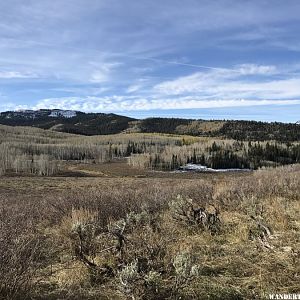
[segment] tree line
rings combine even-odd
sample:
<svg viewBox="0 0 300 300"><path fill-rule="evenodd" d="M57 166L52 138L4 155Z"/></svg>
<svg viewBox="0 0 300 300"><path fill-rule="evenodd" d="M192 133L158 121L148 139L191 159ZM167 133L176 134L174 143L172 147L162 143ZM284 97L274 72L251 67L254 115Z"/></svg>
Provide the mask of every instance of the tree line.
<svg viewBox="0 0 300 300"><path fill-rule="evenodd" d="M175 170L184 165L189 163L198 164L216 169L229 169L233 168L246 169L257 169L263 167L268 167L299 163L300 161L300 144L269 142L241 142L230 140L224 140L214 141L212 140L207 143L197 143L187 146L179 146L167 147L161 152L138 154L133 154L129 159L128 163L133 166L141 168L147 168L159 170Z"/></svg>
<svg viewBox="0 0 300 300"><path fill-rule="evenodd" d="M227 139L161 134L145 134L141 133L93 136L81 136L33 128L0 126L0 174L12 171L19 173L26 173L49 176L58 173L62 161L77 161L89 163L102 163L121 158L127 158L129 165L140 168L159 170L175 170L188 163L200 164L211 168L220 169L238 168L243 169L247 168L254 169L265 167L300 163L300 144L293 142L263 141L242 141L231 139Z"/></svg>

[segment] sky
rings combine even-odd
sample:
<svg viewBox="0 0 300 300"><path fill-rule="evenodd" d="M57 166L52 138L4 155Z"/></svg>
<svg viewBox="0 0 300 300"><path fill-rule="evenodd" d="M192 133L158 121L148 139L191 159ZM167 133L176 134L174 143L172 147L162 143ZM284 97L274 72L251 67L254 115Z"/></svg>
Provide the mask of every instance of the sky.
<svg viewBox="0 0 300 300"><path fill-rule="evenodd" d="M211 119L249 119L267 121L296 122L300 119L300 1L296 0L183 0L30 0L0 0L0 111L26 109L56 108L94 112L116 113L141 118L154 116Z"/></svg>

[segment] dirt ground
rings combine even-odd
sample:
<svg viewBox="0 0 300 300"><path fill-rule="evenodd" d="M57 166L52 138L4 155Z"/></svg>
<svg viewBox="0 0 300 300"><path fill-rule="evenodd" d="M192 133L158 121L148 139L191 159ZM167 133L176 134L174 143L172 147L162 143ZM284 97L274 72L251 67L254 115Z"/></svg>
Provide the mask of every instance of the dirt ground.
<svg viewBox="0 0 300 300"><path fill-rule="evenodd" d="M86 189L94 187L98 185L116 185L125 183L129 185L141 184L145 185L156 182L172 186L179 184L183 181L192 181L207 180L211 182L216 182L225 181L233 176L244 178L252 173L239 172L229 173L184 173L164 172L138 169L127 165L125 159L111 162L99 164L90 164L65 162L61 173L54 177L22 176L12 173L0 178L0 194L20 195L33 197L43 194L50 194L54 192L62 192L66 190Z"/></svg>

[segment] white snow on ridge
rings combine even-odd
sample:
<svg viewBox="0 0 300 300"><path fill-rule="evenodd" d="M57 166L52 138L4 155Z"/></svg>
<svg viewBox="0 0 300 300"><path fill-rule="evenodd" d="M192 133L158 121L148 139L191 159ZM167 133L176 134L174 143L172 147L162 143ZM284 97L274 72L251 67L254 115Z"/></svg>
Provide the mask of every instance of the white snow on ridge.
<svg viewBox="0 0 300 300"><path fill-rule="evenodd" d="M57 110L53 111L49 114L49 117L58 117L71 118L76 116L77 115L75 111L68 111L60 110L56 111Z"/></svg>
<svg viewBox="0 0 300 300"><path fill-rule="evenodd" d="M7 119L18 117L30 119L34 119L40 117L48 116L49 117L53 117L58 118L56 117L71 118L77 116L77 112L76 111L68 110L60 110L56 109L51 111L47 110L19 110L8 112L0 112L0 116L4 115Z"/></svg>

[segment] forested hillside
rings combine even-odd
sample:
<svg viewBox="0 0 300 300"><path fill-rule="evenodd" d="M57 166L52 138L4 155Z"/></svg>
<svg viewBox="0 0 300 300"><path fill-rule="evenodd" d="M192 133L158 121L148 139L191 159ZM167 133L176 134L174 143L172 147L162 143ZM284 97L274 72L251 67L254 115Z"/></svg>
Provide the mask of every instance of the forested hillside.
<svg viewBox="0 0 300 300"><path fill-rule="evenodd" d="M220 137L238 140L249 141L259 141L274 140L284 142L300 141L300 124L296 123L283 123L275 122L271 123L254 121L198 120L174 118L150 118L138 120L133 118L114 114L90 113L56 110L41 110L37 111L7 112L0 113L0 124L15 126L30 126L45 129L50 129L55 131L71 133L83 135L101 135L114 134L126 132L137 133L160 133L214 137Z"/></svg>
<svg viewBox="0 0 300 300"><path fill-rule="evenodd" d="M259 141L266 140L289 141L300 141L300 124L283 123L275 122L271 123L250 121L229 121L224 123L224 126L218 131L218 135L223 135L227 137L239 140L261 140Z"/></svg>
<svg viewBox="0 0 300 300"><path fill-rule="evenodd" d="M41 110L37 111L11 112L4 112L0 114L0 124L14 126L30 126L45 129L49 129L57 131L77 134L86 135L101 135L118 133L128 128L128 123L134 119L127 117L113 114L93 113L74 112L75 116L71 117L67 117L60 115L54 117L50 114L60 110Z"/></svg>
<svg viewBox="0 0 300 300"><path fill-rule="evenodd" d="M60 173L62 164L67 161L97 164L126 158L129 166L141 169L150 170L173 171L189 163L204 165L216 169L257 169L263 167L273 167L290 164L300 163L300 142L256 141L239 141L232 139L228 139L212 137L199 137L184 135L179 135L147 133L138 133L92 136L84 136L57 132L27 127L15 127L0 125L0 174L12 173L27 173L44 176Z"/></svg>

